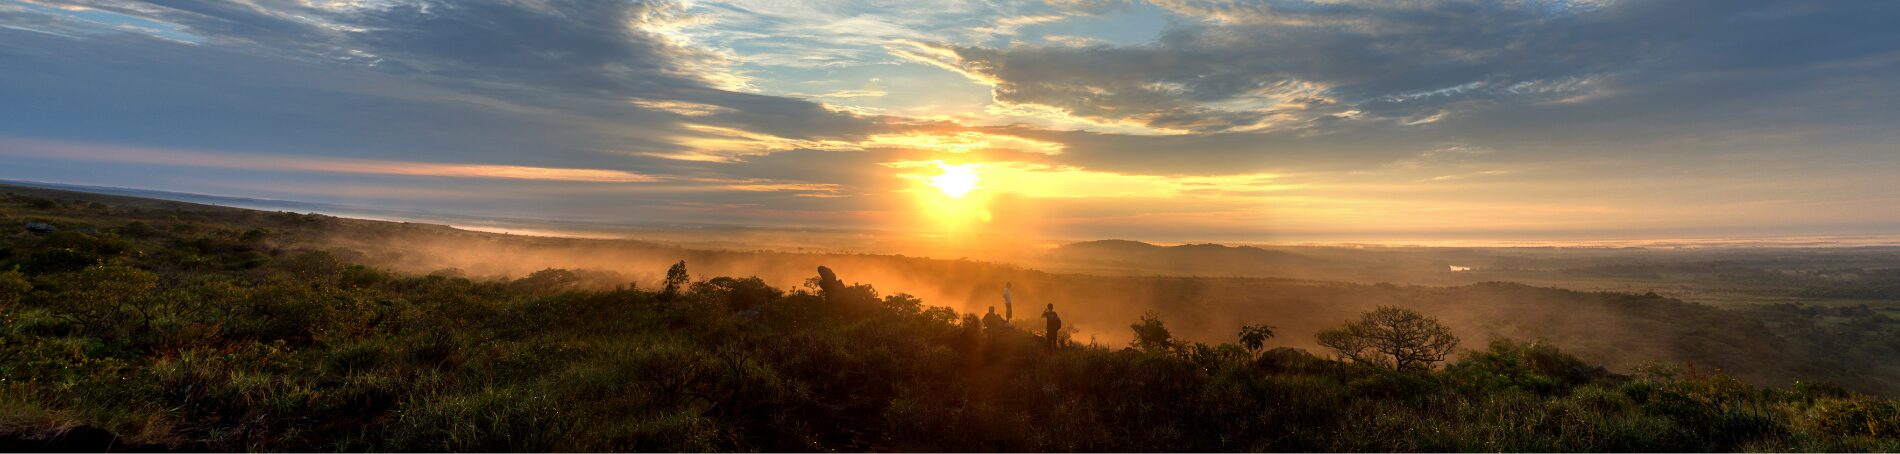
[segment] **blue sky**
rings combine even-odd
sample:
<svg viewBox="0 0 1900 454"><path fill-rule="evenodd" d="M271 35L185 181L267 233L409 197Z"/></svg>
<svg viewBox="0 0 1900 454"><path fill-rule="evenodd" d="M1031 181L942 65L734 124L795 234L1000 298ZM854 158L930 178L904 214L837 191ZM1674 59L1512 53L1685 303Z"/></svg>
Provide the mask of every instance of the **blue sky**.
<svg viewBox="0 0 1900 454"><path fill-rule="evenodd" d="M1900 3L1877 1L1194 1L1190 0L1002 2L424 0L0 0L0 178L483 214L632 222L701 222L1184 240L1556 239L1891 233L1900 229L1900 132ZM969 194L939 189L953 171L975 176Z"/></svg>

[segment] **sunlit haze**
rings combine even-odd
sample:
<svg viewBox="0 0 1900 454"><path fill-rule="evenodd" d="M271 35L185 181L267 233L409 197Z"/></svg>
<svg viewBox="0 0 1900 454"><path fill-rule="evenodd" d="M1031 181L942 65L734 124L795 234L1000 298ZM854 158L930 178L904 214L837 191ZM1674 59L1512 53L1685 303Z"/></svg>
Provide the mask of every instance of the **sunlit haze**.
<svg viewBox="0 0 1900 454"><path fill-rule="evenodd" d="M1900 452L1900 0L0 0L0 452Z"/></svg>

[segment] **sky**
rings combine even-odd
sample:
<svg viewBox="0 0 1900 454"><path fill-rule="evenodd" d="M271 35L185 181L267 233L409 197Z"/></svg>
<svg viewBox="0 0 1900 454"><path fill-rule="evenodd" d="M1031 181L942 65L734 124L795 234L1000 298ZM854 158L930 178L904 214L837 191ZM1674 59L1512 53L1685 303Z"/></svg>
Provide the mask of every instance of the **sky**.
<svg viewBox="0 0 1900 454"><path fill-rule="evenodd" d="M224 0L0 0L0 178L512 217L636 223L697 223L874 229L932 234L1208 241L1367 241L1393 239L1608 239L1900 233L1900 2L1700 0L1355 1L1071 0L1028 1Z"/></svg>

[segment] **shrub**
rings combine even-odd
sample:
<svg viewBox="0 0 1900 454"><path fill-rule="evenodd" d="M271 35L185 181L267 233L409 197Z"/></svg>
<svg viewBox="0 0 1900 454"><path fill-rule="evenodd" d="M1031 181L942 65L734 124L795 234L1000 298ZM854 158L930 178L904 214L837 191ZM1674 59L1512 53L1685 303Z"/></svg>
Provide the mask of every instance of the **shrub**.
<svg viewBox="0 0 1900 454"><path fill-rule="evenodd" d="M1168 351L1177 347L1175 340L1156 311L1150 310L1141 316L1139 321L1129 326L1136 333L1134 338L1131 342L1131 347L1153 352Z"/></svg>
<svg viewBox="0 0 1900 454"><path fill-rule="evenodd" d="M1542 341L1523 342L1500 338L1492 341L1486 350L1468 352L1460 361L1447 367L1446 372L1462 386L1479 391L1491 391L1505 389L1519 389L1546 395L1563 392L1573 387L1609 377L1609 372L1600 366L1592 366Z"/></svg>
<svg viewBox="0 0 1900 454"><path fill-rule="evenodd" d="M17 270L8 270L0 273L0 313L12 308L22 300L32 289L32 285L23 273Z"/></svg>

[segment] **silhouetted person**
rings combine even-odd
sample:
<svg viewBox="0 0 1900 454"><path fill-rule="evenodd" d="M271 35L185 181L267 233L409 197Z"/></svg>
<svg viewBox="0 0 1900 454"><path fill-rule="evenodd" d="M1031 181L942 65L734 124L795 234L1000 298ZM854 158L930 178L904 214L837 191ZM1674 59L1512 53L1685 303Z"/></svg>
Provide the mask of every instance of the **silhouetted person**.
<svg viewBox="0 0 1900 454"><path fill-rule="evenodd" d="M1005 301L1005 312L1004 317L1006 321L1013 321L1013 302L1011 297L1010 288L1011 284L1007 282L1003 292L1003 296Z"/></svg>
<svg viewBox="0 0 1900 454"><path fill-rule="evenodd" d="M994 333L1007 327L1007 322L1000 316L996 312L994 306L990 306L987 314L983 317L982 322L987 332Z"/></svg>
<svg viewBox="0 0 1900 454"><path fill-rule="evenodd" d="M1041 316L1046 319L1046 337L1048 342L1049 348L1054 349L1060 347L1059 342L1058 333L1061 329L1062 323L1058 315L1053 308L1052 302Z"/></svg>

